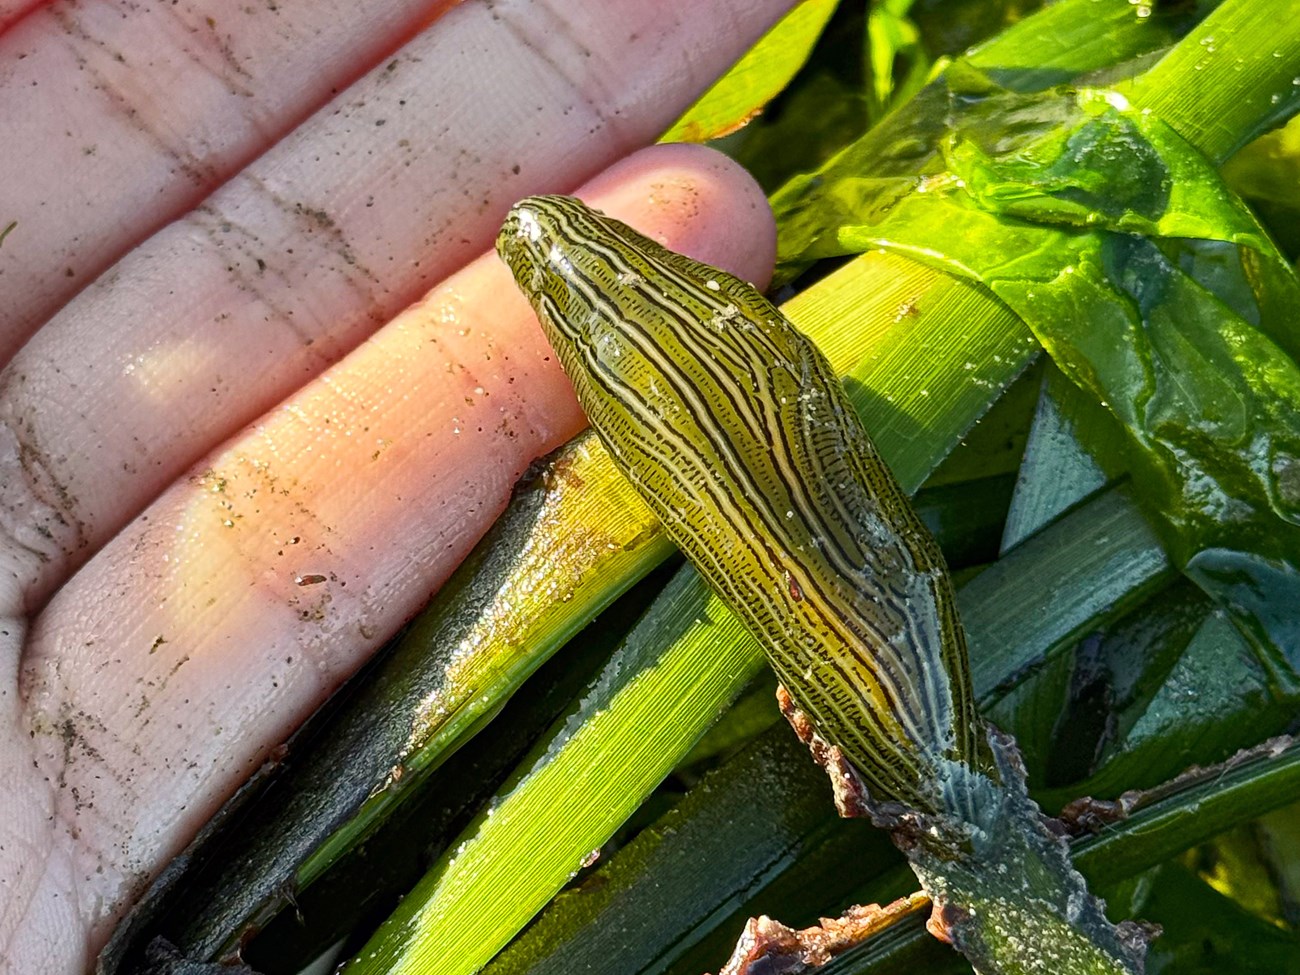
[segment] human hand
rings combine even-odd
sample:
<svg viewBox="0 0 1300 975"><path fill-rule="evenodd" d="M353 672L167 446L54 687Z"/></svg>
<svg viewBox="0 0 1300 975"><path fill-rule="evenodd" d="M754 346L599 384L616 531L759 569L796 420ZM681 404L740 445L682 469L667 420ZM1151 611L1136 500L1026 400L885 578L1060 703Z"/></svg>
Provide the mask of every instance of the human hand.
<svg viewBox="0 0 1300 975"><path fill-rule="evenodd" d="M528 193L569 191L657 134L789 4L789 0L525 3L465 2L421 30L445 3L332 5L302 0L257 7L127 8L108 3L42 7L0 35L0 117L17 121L1 150L0 227L18 221L0 247L0 349L14 356L0 375L0 778L0 971L84 972L129 904L240 782L444 580L497 515L526 464L579 431L583 418L527 307L493 256L464 263L488 248L508 204ZM599 175L579 193L670 245L754 280L771 268L773 229L759 190L728 161L695 147L664 147L637 154Z"/></svg>

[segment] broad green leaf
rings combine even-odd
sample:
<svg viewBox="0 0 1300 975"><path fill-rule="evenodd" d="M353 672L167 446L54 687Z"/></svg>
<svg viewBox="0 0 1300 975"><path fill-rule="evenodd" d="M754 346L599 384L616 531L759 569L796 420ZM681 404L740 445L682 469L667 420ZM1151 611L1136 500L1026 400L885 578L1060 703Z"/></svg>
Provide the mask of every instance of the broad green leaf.
<svg viewBox="0 0 1300 975"><path fill-rule="evenodd" d="M1052 532L1035 535L966 584L958 597L962 616L970 638L972 677L984 708L996 701L1007 675L1020 675L1044 664L1052 652L1107 619L1114 618L1169 581L1173 571L1157 539L1123 487L1107 491L1055 522ZM1032 566L1032 578L1020 578L1027 565ZM1015 586L1015 599L1003 594Z"/></svg>
<svg viewBox="0 0 1300 975"><path fill-rule="evenodd" d="M841 5L824 33L816 53L782 93L779 102L742 129L714 144L748 169L768 192L774 191L795 174L817 169L846 145L858 139L883 112L904 103L918 89L937 60L961 53L1009 24L1021 22L1040 5L1038 0L975 0L958 4L952 0L912 0L907 4L894 0L864 10L865 5ZM1113 15L1124 11L1109 6L1100 12L1109 22L1102 32L1092 29L1098 10L1062 17L1055 8L1032 17L1034 40L1016 44L1027 60L1037 55L1056 65L1062 55L1045 55L1043 44L1047 39L1064 53L1090 47L1091 55L1074 60L1084 65L1109 64L1126 50L1113 34L1171 37L1164 25L1191 23L1187 10L1157 13L1161 32L1135 31L1130 10L1125 24ZM917 35L920 45L888 66L893 71L887 82L872 65L873 45L896 43L911 30L903 23L886 34L867 28L872 13L887 20L900 16L890 10L904 7L924 20L925 29ZM871 92L879 85L889 88L889 105L876 101ZM874 56L881 71L891 58L877 45Z"/></svg>
<svg viewBox="0 0 1300 975"><path fill-rule="evenodd" d="M806 61L817 39L838 4L838 0L803 0L769 31L746 55L695 102L660 140L666 142L704 142L721 137L745 125L773 98L780 93Z"/></svg>
<svg viewBox="0 0 1300 975"><path fill-rule="evenodd" d="M950 106L945 83L927 85L900 111L894 113L812 172L795 177L771 197L779 228L777 282L790 281L818 256L852 252L852 245L835 246L840 226L857 225L918 188L917 177L942 172L939 148ZM1139 56L1169 44L1193 21L1183 9L1140 19L1128 0L1065 0L1050 6L973 50L969 63L1011 90L1033 92Z"/></svg>
<svg viewBox="0 0 1300 975"><path fill-rule="evenodd" d="M1179 43L1149 71L1135 79L1126 93L1132 102L1157 115L1216 163L1222 163L1247 143L1290 119L1300 108L1300 86L1296 82L1300 60L1300 29L1293 0L1257 0L1251 3L1225 2L1199 23L1187 43Z"/></svg>

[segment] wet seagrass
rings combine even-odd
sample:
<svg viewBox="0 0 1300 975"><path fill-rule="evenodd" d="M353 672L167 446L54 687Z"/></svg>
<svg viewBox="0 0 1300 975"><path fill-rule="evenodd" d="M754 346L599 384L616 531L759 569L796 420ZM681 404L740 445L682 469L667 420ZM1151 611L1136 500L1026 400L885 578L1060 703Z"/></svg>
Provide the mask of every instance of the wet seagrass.
<svg viewBox="0 0 1300 975"><path fill-rule="evenodd" d="M511 212L497 241L498 251L531 301L596 431L678 546L759 638L778 677L824 739L840 748L860 773L873 799L924 811L967 807L971 797L943 793L960 787L948 772L954 764L976 766L981 741L962 632L942 555L862 428L833 370L816 347L748 283L675 253L571 197L547 196L524 199Z"/></svg>

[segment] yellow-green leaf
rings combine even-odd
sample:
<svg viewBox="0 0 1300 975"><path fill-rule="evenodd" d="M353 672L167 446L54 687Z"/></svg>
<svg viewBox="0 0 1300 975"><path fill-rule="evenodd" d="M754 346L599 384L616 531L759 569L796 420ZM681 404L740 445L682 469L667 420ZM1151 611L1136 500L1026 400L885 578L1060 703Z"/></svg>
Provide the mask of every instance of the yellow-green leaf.
<svg viewBox="0 0 1300 975"><path fill-rule="evenodd" d="M728 134L742 127L760 113L766 104L782 91L806 61L823 29L838 4L838 0L804 0L780 21L738 62L692 105L660 140L666 142L705 142Z"/></svg>

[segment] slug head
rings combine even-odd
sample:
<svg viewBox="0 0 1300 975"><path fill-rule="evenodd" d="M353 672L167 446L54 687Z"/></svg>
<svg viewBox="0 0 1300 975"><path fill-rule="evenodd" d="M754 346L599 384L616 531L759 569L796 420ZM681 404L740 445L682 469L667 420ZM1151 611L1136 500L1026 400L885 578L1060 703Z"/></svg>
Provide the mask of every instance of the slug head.
<svg viewBox="0 0 1300 975"><path fill-rule="evenodd" d="M607 236L613 222L571 197L539 196L522 199L510 210L496 241L497 252L510 269L521 290L529 297L551 341L563 355L567 342L587 347L595 334L603 333L613 317L610 300L628 280L615 255L608 255L596 243Z"/></svg>

